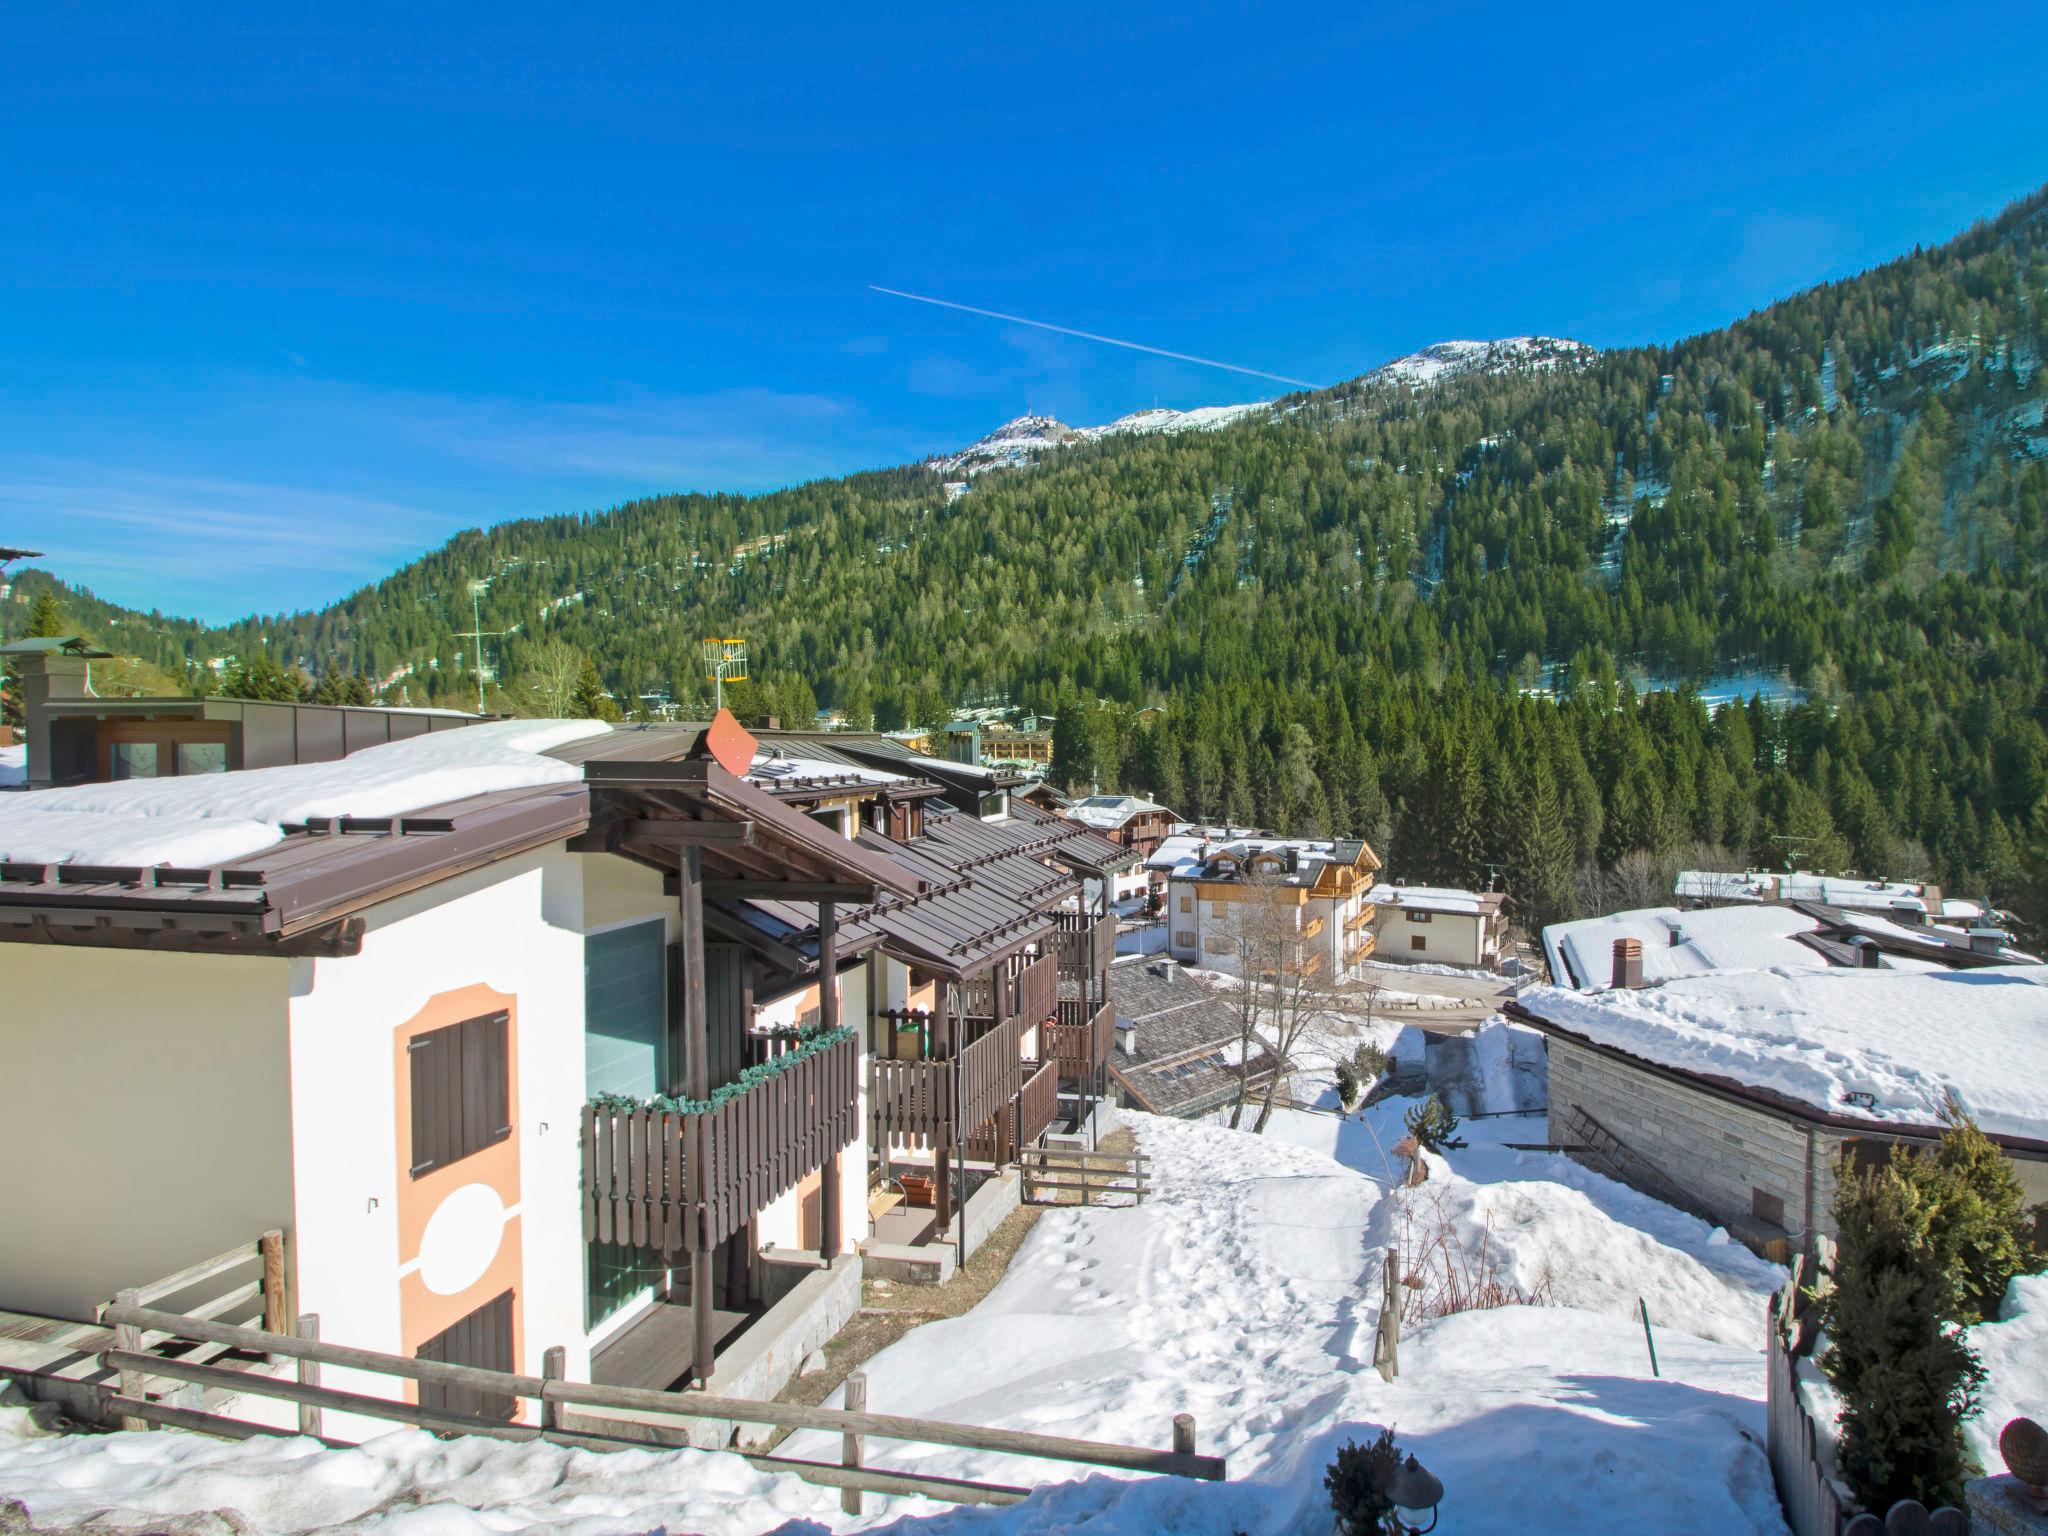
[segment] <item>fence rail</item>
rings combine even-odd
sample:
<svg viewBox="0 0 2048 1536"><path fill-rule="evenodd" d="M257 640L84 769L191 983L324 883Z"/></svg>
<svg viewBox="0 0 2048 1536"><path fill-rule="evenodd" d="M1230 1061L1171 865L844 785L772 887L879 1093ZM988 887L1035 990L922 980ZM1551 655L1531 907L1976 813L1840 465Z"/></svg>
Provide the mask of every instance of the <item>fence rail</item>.
<svg viewBox="0 0 2048 1536"><path fill-rule="evenodd" d="M1031 1147L1020 1151L1021 1195L1025 1203L1044 1204L1074 1203L1063 1198L1067 1194L1079 1194L1081 1204L1096 1204L1098 1196L1130 1196L1133 1203L1141 1203L1151 1192L1149 1156L1139 1153L1125 1153L1062 1147Z"/></svg>
<svg viewBox="0 0 2048 1536"><path fill-rule="evenodd" d="M1116 954L1117 919L1113 913L1098 917L1083 913L1063 913L1057 914L1058 926L1052 938L1052 949L1060 968L1070 978L1091 976L1105 970Z"/></svg>
<svg viewBox="0 0 2048 1536"><path fill-rule="evenodd" d="M1023 968L1018 981L1019 1000L1018 1015L1027 1025L1036 1024L1054 1016L1058 992L1058 958L1049 951L1030 962Z"/></svg>
<svg viewBox="0 0 2048 1536"><path fill-rule="evenodd" d="M857 1137L859 1042L845 1038L698 1114L586 1106L581 1121L584 1238L674 1253L712 1249ZM690 1189L693 1162L702 1176L699 1189Z"/></svg>
<svg viewBox="0 0 2048 1536"><path fill-rule="evenodd" d="M1057 1062L1048 1060L1038 1065L1025 1077L1018 1102L1018 1143L1020 1147L1029 1147L1048 1129L1057 1117L1059 1069Z"/></svg>
<svg viewBox="0 0 2048 1536"><path fill-rule="evenodd" d="M295 1431L152 1401L141 1384L143 1370L166 1380L292 1403L319 1414L332 1410L434 1430L609 1450L688 1445L690 1419L827 1431L843 1436L838 1464L747 1454L752 1465L854 1492L842 1507L859 1514L858 1492L911 1493L957 1502L1012 1502L1030 1492L1023 1487L898 1472L865 1464L865 1437L948 1446L1131 1471L1222 1481L1226 1475L1224 1458L1196 1454L1193 1417L1175 1416L1170 1451L850 1409L834 1409L567 1381L558 1377L560 1351L547 1350L549 1374L540 1377L414 1358L218 1323L137 1305L131 1299L106 1306L103 1319L124 1334L153 1330L169 1336L279 1354L307 1362L537 1403L541 1424L506 1422L400 1400L142 1354L120 1343L103 1357L108 1368L121 1373L121 1388L101 1400L105 1418L176 1425L237 1439ZM602 1413L567 1414L568 1407L634 1414L632 1426L613 1429ZM865 1401L865 1379L848 1400ZM330 1446L349 1443L322 1435Z"/></svg>

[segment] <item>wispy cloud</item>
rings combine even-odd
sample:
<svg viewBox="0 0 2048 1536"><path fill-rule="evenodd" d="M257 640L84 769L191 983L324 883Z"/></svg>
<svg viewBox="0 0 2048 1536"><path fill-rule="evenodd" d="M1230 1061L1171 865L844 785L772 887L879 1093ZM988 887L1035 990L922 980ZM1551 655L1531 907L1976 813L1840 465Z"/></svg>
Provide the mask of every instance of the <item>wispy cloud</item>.
<svg viewBox="0 0 2048 1536"><path fill-rule="evenodd" d="M674 490L764 490L821 475L911 457L910 446L838 398L816 393L737 389L701 395L630 394L602 401L543 401L370 389L320 378L287 375L210 390L153 443L132 434L98 444L83 413L68 416L60 451L36 452L35 422L17 417L0 435L0 527L48 552L46 566L117 601L218 619L329 602L466 527L522 516L592 509L641 495Z"/></svg>

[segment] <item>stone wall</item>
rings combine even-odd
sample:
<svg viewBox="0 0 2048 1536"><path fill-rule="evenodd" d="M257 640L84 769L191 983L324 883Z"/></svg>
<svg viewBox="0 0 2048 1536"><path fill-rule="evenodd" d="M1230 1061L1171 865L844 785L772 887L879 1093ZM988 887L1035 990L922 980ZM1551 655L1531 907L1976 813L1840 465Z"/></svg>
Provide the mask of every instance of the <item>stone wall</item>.
<svg viewBox="0 0 2048 1536"><path fill-rule="evenodd" d="M1797 1246L1806 1244L1809 1229L1832 1236L1830 1210L1841 1143L1839 1134L1798 1124L1682 1085L1553 1035L1549 1042L1549 1133L1551 1141L1565 1146L1577 1141L1568 1125L1575 1104L1682 1191L1703 1211L1724 1222L1750 1218L1756 1189L1783 1202L1782 1224Z"/></svg>

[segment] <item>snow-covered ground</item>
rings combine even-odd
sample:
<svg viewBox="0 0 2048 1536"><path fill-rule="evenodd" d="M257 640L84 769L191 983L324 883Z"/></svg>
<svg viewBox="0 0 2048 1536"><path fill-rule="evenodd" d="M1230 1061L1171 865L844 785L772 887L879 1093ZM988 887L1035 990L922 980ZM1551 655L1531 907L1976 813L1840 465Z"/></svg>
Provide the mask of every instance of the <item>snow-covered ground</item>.
<svg viewBox="0 0 2048 1536"><path fill-rule="evenodd" d="M26 762L27 748L25 743L11 745L0 745L0 787L23 784L26 779Z"/></svg>
<svg viewBox="0 0 2048 1536"><path fill-rule="evenodd" d="M1540 1122L1492 1118L1467 1124L1471 1147L1430 1161L1430 1179L1416 1191L1390 1189L1388 1155L1408 1102L1390 1099L1359 1120L1285 1109L1267 1136L1137 1115L1131 1121L1154 1164L1155 1194L1142 1207L1047 1211L994 1291L966 1317L928 1323L867 1364L872 1409L1163 1447L1176 1412L1196 1415L1200 1450L1229 1457L1226 1484L1126 1476L985 1453L869 1440L871 1463L955 1476L1047 1485L1012 1509L972 1509L872 1496L864 1518L840 1515L836 1495L711 1452L584 1454L396 1433L355 1451L320 1452L303 1440L228 1444L170 1432L78 1438L28 1436L21 1410L0 1410L0 1486L46 1525L100 1518L106 1530L158 1528L175 1513L235 1509L254 1531L295 1532L320 1526L419 1536L548 1529L587 1533L663 1530L806 1533L859 1528L1020 1536L1084 1528L1095 1536L1167 1531L1268 1536L1328 1529L1323 1472L1338 1446L1386 1426L1446 1484L1443 1532L1567 1533L1607 1525L1723 1533L1783 1531L1762 1447L1762 1309L1782 1274L1698 1222L1553 1156L1513 1152L1499 1143L1541 1135ZM1507 1281L1555 1303L1466 1313L1407 1326L1398 1379L1385 1384L1370 1365L1383 1248L1441 1220L1468 1257L1484 1241ZM805 1433L781 1454L837 1459L837 1437ZM1643 1299L1656 1326L1661 1379L1652 1379L1636 1306Z"/></svg>
<svg viewBox="0 0 2048 1536"><path fill-rule="evenodd" d="M2017 1278L2010 1283L1997 1321L1989 1321L1968 1330L1968 1341L1986 1371L1978 1413L1964 1423L1966 1441L1980 1464L1993 1470L2002 1466L1996 1447L1998 1434L2011 1419L2024 1413L2039 1419L2048 1400L2048 1274Z"/></svg>

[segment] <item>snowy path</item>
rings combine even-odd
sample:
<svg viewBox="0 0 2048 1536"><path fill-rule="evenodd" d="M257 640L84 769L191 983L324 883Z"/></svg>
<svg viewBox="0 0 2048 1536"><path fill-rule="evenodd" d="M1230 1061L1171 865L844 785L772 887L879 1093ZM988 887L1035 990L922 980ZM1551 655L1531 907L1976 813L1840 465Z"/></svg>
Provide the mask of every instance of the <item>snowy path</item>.
<svg viewBox="0 0 2048 1536"><path fill-rule="evenodd" d="M302 1440L234 1446L176 1434L17 1439L24 1415L0 1408L0 1487L49 1525L106 1512L105 1529L164 1529L168 1513L235 1508L256 1531L293 1532L323 1526L408 1536L558 1529L590 1535L661 1528L729 1536L869 1528L945 1532L1290 1536L1329 1528L1322 1475L1337 1446L1390 1425L1448 1487L1440 1530L1454 1534L1576 1532L1600 1526L1723 1533L1783 1532L1760 1444L1762 1299L1780 1274L1690 1220L1572 1166L1480 1145L1433 1166L1431 1183L1469 1244L1486 1216L1519 1284L1544 1271L1560 1307L1509 1307L1416 1326L1401 1343L1402 1376L1386 1385L1370 1367L1380 1250L1399 1225L1399 1208L1380 1183L1371 1127L1286 1111L1269 1137L1134 1116L1158 1189L1142 1208L1048 1211L997 1288L969 1315L920 1328L867 1365L873 1409L1164 1447L1175 1412L1196 1415L1201 1450L1229 1456L1228 1484L1125 1476L997 1455L869 1440L871 1463L1014 1483L1059 1479L1013 1509L974 1509L872 1497L864 1519L841 1516L835 1495L713 1453L627 1453L609 1458L399 1433L355 1451L321 1453ZM1659 1328L1660 1381L1650 1379L1634 1297L1660 1296L1704 1338ZM783 1453L837 1460L837 1437L800 1435Z"/></svg>

